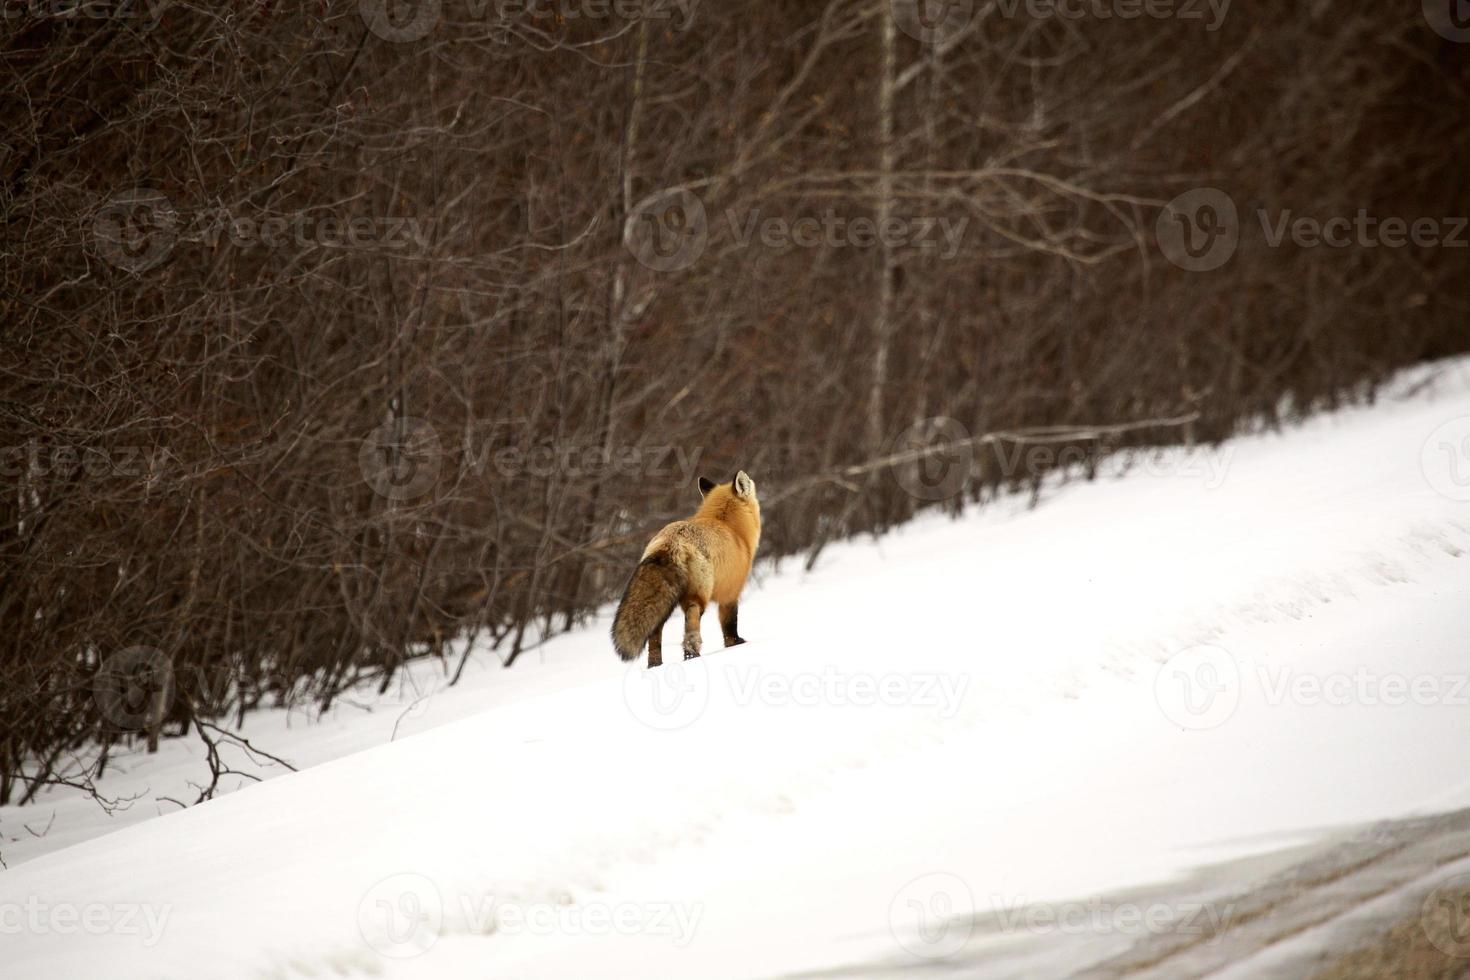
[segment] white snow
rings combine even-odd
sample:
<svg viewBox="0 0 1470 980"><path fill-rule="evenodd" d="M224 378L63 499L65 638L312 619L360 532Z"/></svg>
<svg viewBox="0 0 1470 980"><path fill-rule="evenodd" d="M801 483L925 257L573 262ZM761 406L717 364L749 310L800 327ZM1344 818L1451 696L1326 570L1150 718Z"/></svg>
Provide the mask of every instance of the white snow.
<svg viewBox="0 0 1470 980"><path fill-rule="evenodd" d="M251 742L304 768L184 811L159 797L185 798L204 770L191 740L170 741L157 756L127 755L102 789L140 800L112 818L73 794L53 791L33 807L0 809L0 958L6 978L176 978L657 976L766 977L820 971L898 976L920 965L979 975L1065 945L1069 969L1128 946L1157 907L1087 906L1089 896L1185 882L1206 866L1252 868L1363 821L1470 805L1470 561L1470 360L1409 371L1375 407L1344 410L1283 434L1243 437L1212 453L1172 451L1118 478L1052 488L1036 511L1010 499L955 521L928 515L884 539L833 546L811 575L795 560L762 575L741 604L746 646L721 652L713 615L705 621L706 657L654 671L624 670L606 640L606 621L543 645L508 670L479 650L462 685L445 691L434 664L415 665L410 689L367 710L344 705L318 723L300 712L262 711L246 722ZM1043 902L1063 914L1056 922L1026 914Z"/></svg>

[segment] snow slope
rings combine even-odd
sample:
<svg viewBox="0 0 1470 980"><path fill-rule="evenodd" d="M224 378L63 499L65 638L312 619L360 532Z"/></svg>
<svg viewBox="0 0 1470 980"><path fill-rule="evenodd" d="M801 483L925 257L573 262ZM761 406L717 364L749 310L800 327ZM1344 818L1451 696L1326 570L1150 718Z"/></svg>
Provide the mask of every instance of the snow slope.
<svg viewBox="0 0 1470 980"><path fill-rule="evenodd" d="M1212 454L1171 452L1120 478L1056 488L1037 511L1010 500L956 522L929 516L882 540L834 547L812 575L792 563L752 587L741 610L747 646L719 652L713 616L705 624L707 657L655 671L625 670L610 651L603 623L551 642L507 672L482 652L463 686L367 711L345 708L317 725L278 711L250 720L251 741L308 768L186 810L151 802L199 771L184 742L128 764L104 789L144 797L103 837L94 811L61 794L25 811L5 810L0 930L5 976L145 978L447 977L899 975L918 967L1003 975L1065 946L1067 969L1083 966L1183 916L1227 921L1232 911L1209 876L1243 878L1361 821L1470 805L1470 561L1470 361L1411 371L1379 405L1319 418L1288 434L1245 437ZM1148 894L1164 884L1176 898L1098 905L1089 895ZM56 814L43 838L16 831L18 816L36 829Z"/></svg>

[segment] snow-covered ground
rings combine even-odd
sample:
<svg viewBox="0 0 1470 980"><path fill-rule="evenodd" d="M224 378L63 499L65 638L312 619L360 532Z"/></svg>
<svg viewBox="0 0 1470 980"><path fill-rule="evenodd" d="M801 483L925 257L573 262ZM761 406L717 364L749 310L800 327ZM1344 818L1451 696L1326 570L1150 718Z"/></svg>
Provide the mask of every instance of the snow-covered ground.
<svg viewBox="0 0 1470 980"><path fill-rule="evenodd" d="M185 811L161 797L185 798L204 767L192 739L120 759L103 792L139 799L114 816L58 791L32 807L0 809L0 971L8 978L488 977L902 975L916 968L1000 976L1080 968L1164 928L1229 922L1221 881L1238 884L1361 822L1470 805L1470 360L1408 372L1378 405L1318 418L1287 434L1244 437L1213 453L1173 451L1119 478L1053 489L1036 511L1010 500L954 521L930 515L883 539L833 546L811 575L793 561L751 586L741 610L747 645L721 652L713 615L705 621L706 658L653 671L625 670L606 641L606 622L550 642L505 671L490 652L475 652L464 683L447 691L433 664L419 664L394 702L338 707L328 718L264 711L247 721L251 742L303 768Z"/></svg>

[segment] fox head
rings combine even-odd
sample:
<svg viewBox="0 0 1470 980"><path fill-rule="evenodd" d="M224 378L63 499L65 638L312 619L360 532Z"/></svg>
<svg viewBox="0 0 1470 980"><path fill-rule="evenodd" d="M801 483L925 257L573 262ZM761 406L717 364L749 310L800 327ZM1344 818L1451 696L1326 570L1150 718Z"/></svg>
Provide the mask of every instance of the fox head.
<svg viewBox="0 0 1470 980"><path fill-rule="evenodd" d="M760 507L755 483L745 471L740 470L726 483L717 484L704 477L700 477L698 483L703 500L700 513L732 520L742 519L746 522L751 523L758 532L760 524Z"/></svg>

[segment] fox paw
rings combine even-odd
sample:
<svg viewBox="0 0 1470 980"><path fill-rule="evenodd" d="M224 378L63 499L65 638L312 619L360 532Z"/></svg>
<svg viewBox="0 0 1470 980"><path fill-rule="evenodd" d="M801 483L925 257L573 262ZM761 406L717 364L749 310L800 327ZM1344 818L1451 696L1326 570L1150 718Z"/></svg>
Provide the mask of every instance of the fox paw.
<svg viewBox="0 0 1470 980"><path fill-rule="evenodd" d="M689 660L698 658L701 654L697 651L686 651L684 653L684 660Z"/></svg>

